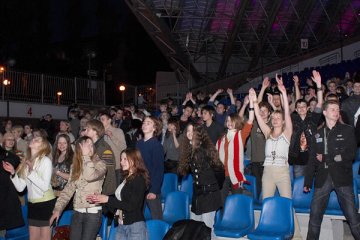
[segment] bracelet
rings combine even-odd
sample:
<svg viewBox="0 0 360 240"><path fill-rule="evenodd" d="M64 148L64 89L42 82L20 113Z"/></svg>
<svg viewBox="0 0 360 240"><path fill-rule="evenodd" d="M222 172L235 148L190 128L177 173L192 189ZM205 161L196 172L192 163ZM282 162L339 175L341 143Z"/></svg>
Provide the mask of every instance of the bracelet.
<svg viewBox="0 0 360 240"><path fill-rule="evenodd" d="M321 87L316 89L319 91L322 91L322 88Z"/></svg>
<svg viewBox="0 0 360 240"><path fill-rule="evenodd" d="M258 101L256 100L254 101L252 102L254 103L258 103Z"/></svg>
<svg viewBox="0 0 360 240"><path fill-rule="evenodd" d="M253 108L249 107L248 110L250 111L254 111L254 108L252 107Z"/></svg>

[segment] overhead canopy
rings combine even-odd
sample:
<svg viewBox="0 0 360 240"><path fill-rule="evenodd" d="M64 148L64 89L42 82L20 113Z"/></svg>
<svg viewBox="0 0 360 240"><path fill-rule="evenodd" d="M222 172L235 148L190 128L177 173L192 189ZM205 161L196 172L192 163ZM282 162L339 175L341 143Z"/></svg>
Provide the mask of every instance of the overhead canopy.
<svg viewBox="0 0 360 240"><path fill-rule="evenodd" d="M168 60L180 80L186 80L190 78L195 86L237 76L243 78L265 67L287 59L292 59L306 53L324 48L332 44L360 37L360 0L354 0L214 0L125 0L140 22ZM300 39L304 39L302 45Z"/></svg>

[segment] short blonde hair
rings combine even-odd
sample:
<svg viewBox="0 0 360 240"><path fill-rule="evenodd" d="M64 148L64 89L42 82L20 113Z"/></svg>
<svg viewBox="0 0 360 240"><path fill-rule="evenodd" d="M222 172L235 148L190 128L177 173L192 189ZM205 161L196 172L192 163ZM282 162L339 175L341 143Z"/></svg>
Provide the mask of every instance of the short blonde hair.
<svg viewBox="0 0 360 240"><path fill-rule="evenodd" d="M24 129L23 126L20 125L16 125L12 127L12 131L14 131L18 132L22 135L24 133Z"/></svg>

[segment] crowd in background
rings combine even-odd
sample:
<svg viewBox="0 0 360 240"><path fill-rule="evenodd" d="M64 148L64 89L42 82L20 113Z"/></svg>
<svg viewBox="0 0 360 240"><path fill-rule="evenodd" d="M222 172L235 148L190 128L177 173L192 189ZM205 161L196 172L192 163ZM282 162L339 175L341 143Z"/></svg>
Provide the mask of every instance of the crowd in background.
<svg viewBox="0 0 360 240"><path fill-rule="evenodd" d="M244 187L247 182L245 174L256 176L257 195L266 198L274 195L277 188L281 196L291 198L291 188L289 165L293 165L295 177L305 176L304 191L309 191L315 178L315 194L329 194L332 189L352 195L352 163L357 149L360 145L360 74L345 78L322 79L318 71L313 71L313 76L306 81L306 87L300 87L300 79L294 75L292 89L286 89L280 75L272 79L265 77L259 90L250 89L243 99L236 99L232 89L220 89L207 96L202 92L194 93L188 92L181 105L176 105L172 99L163 99L155 110L133 105L98 110L94 109L86 110L76 106L70 107L66 120L54 121L49 113L36 126L13 124L14 119L8 119L1 125L0 144L12 156L2 159L1 174L6 175L8 186L0 188L15 194L14 188L21 193L26 187L29 204L30 239L50 239L52 220L56 221L65 209L74 209L75 213L71 227L71 239L94 239L101 224L101 213L106 214L111 220L115 214L120 227L117 233L125 239L136 232L140 239L146 239L146 227L142 210L144 202L148 205L153 219L162 219L161 189L164 173L176 173L180 178L188 174L193 174L194 188L191 209L191 218L205 222L212 229L216 210L221 208L229 194L251 194ZM0 230L15 227L8 219L21 218L20 201L7 201L3 195L0 200ZM313 201L311 209L308 238L316 240L319 236L325 200ZM360 239L359 219L352 201L338 196L354 238ZM294 239L301 239L300 230L295 217L295 228ZM245 158L250 159L250 164L245 166ZM23 194L18 197L23 202Z"/></svg>

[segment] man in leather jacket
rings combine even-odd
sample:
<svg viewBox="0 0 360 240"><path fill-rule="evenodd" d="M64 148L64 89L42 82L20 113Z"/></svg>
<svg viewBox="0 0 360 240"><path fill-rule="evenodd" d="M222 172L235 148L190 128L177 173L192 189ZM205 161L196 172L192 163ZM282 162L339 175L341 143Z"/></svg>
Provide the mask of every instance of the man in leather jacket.
<svg viewBox="0 0 360 240"><path fill-rule="evenodd" d="M354 132L354 128L348 125L339 123L340 109L338 101L327 101L324 105L323 115L325 116L325 124L317 130L313 137L311 142L312 146L310 150L310 157L306 171L304 185L304 192L310 191L315 173L316 174L315 183L315 189L311 207L307 239L318 239L319 237L322 219L327 206L328 201L331 191L335 190L342 210L347 221L349 222L351 231L355 239L360 239L360 222L359 215L355 207L353 185L352 163L354 159L356 151L356 144Z"/></svg>

